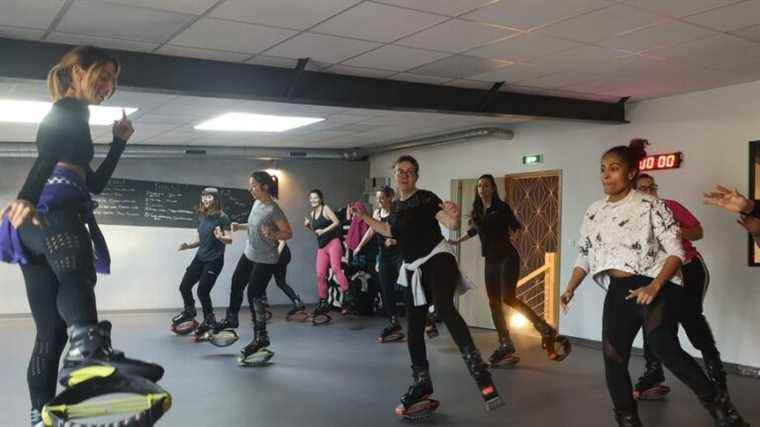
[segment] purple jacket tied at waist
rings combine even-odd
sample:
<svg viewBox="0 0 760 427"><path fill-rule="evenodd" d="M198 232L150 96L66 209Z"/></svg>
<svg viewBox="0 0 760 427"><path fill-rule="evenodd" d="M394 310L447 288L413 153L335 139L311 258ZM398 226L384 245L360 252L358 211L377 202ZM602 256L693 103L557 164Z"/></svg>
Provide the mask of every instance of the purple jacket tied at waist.
<svg viewBox="0 0 760 427"><path fill-rule="evenodd" d="M78 208L83 220L87 225L94 250L94 259L96 272L103 274L110 274L110 256L105 239L94 217L94 210L98 204L93 201L85 183L76 173L61 167L55 167L43 190L36 210L41 214L58 209L74 209ZM12 226L7 216L0 226L0 261L24 264L28 263L28 252L22 243L18 230Z"/></svg>

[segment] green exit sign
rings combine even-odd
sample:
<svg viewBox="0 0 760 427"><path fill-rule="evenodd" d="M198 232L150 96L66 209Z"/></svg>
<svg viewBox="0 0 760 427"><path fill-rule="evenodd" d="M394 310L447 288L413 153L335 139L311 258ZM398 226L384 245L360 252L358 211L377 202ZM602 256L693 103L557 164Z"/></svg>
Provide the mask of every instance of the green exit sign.
<svg viewBox="0 0 760 427"><path fill-rule="evenodd" d="M533 155L526 155L522 157L522 164L526 165L530 165L543 163L543 155L539 154L535 154Z"/></svg>

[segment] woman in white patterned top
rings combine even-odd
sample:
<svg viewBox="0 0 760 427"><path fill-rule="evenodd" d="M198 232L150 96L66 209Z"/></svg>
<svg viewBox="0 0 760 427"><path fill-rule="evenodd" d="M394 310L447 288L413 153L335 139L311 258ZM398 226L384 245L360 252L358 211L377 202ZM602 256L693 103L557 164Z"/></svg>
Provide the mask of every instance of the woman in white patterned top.
<svg viewBox="0 0 760 427"><path fill-rule="evenodd" d="M684 256L679 227L672 214L662 201L633 189L638 172L638 163L646 154L644 148L646 140L634 139L629 146L614 147L603 155L601 163L601 180L606 197L590 206L584 217L579 244L579 257L566 289L561 298L562 309L566 311L576 289L589 272L598 284L607 290L603 312L602 336L607 385L613 402L616 420L619 426L634 427L641 426L627 368L633 341L642 326L648 342L659 359L683 382L690 387L720 426L742 426L746 425L731 404L727 395L720 393L708 379L695 360L680 347L677 336L677 320L676 309L683 298L681 285L680 270Z"/></svg>

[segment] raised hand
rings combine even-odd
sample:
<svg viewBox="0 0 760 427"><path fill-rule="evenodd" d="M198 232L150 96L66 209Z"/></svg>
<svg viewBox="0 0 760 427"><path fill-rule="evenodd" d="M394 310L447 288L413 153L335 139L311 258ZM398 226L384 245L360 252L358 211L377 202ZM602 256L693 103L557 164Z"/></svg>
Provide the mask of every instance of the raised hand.
<svg viewBox="0 0 760 427"><path fill-rule="evenodd" d="M118 138L126 142L133 134L135 130L134 130L132 122L128 119L126 113L124 109L122 109L122 118L118 121L114 121L113 126L113 133L114 137Z"/></svg>
<svg viewBox="0 0 760 427"><path fill-rule="evenodd" d="M735 189L732 190L717 184L715 188L712 192L704 193L704 203L710 205L714 205L735 213L746 213L751 211L754 207L754 201L749 199L740 193Z"/></svg>
<svg viewBox="0 0 760 427"><path fill-rule="evenodd" d="M189 245L186 243L181 243L179 246L177 251L179 252L182 251L189 249L190 249L190 245Z"/></svg>

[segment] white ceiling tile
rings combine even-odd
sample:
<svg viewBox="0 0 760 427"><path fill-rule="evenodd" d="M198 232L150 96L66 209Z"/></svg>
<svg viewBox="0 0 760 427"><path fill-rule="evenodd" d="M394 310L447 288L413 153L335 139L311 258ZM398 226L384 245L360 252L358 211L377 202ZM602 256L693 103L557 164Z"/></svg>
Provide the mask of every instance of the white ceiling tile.
<svg viewBox="0 0 760 427"><path fill-rule="evenodd" d="M744 28L760 24L760 0L751 0L739 3L684 18L689 22L710 27L722 31L730 31Z"/></svg>
<svg viewBox="0 0 760 427"><path fill-rule="evenodd" d="M172 40L171 44L189 47L194 47L223 50L237 52L258 53L295 34L295 31L265 27L248 24L208 18L202 18L196 22Z"/></svg>
<svg viewBox="0 0 760 427"><path fill-rule="evenodd" d="M489 42L517 34L516 32L505 28L461 20L455 19L443 23L397 42L397 44L413 47L432 49L456 53L471 49Z"/></svg>
<svg viewBox="0 0 760 427"><path fill-rule="evenodd" d="M569 86L583 82L591 81L596 79L595 77L584 72L567 72L563 73L556 73L530 80L521 81L519 84L534 87L552 89L556 89Z"/></svg>
<svg viewBox="0 0 760 427"><path fill-rule="evenodd" d="M668 46L715 35L717 34L713 31L709 30L686 23L675 21L667 21L627 33L599 42L599 44L608 47L627 50L636 52L654 48Z"/></svg>
<svg viewBox="0 0 760 427"><path fill-rule="evenodd" d="M0 141L9 142L31 142L36 140L37 129L38 125L34 124L0 122Z"/></svg>
<svg viewBox="0 0 760 427"><path fill-rule="evenodd" d="M251 100L240 101L240 104L234 107L236 112L263 114L283 114L291 108L291 104L261 101Z"/></svg>
<svg viewBox="0 0 760 427"><path fill-rule="evenodd" d="M208 16L220 18L301 30L306 29L360 2L360 0L321 0L317 3L313 0L258 0L254 1L248 0L227 0L211 12Z"/></svg>
<svg viewBox="0 0 760 427"><path fill-rule="evenodd" d="M193 118L209 118L217 116L230 111L233 111L244 103L244 101L233 99L186 96L176 96L168 102L151 111L159 115L187 115Z"/></svg>
<svg viewBox="0 0 760 427"><path fill-rule="evenodd" d="M452 79L445 77L437 77L424 75L420 75L408 73L399 73L389 78L395 80L399 80L409 82L423 83L434 84L440 84Z"/></svg>
<svg viewBox="0 0 760 427"><path fill-rule="evenodd" d="M335 65L322 71L324 72L336 74L357 76L361 77L378 78L384 78L397 73L395 71L385 70L369 68L349 66L345 65Z"/></svg>
<svg viewBox="0 0 760 427"><path fill-rule="evenodd" d="M83 34L102 37L148 42L164 42L173 34L189 23L195 16L141 8L136 8L123 5L90 0L76 0L64 15L55 30L60 32L74 34Z"/></svg>
<svg viewBox="0 0 760 427"><path fill-rule="evenodd" d="M614 3L603 0L502 0L492 5L484 7L472 13L462 17L480 22L485 22L503 25L516 29L525 30L533 28L593 10L609 6Z"/></svg>
<svg viewBox="0 0 760 427"><path fill-rule="evenodd" d="M653 24L663 19L655 14L630 7L621 5L617 5L580 16L547 26L542 31L550 35L578 41L591 43L606 39L631 30Z"/></svg>
<svg viewBox="0 0 760 427"><path fill-rule="evenodd" d="M445 86L451 86L470 89L489 90L492 86L494 82L486 81L474 80L462 79L457 79L446 83Z"/></svg>
<svg viewBox="0 0 760 427"><path fill-rule="evenodd" d="M444 77L448 77L452 79L459 78L467 78L503 67L509 65L509 62L500 61L469 56L461 55L456 55L410 70L412 73L426 75Z"/></svg>
<svg viewBox="0 0 760 427"><path fill-rule="evenodd" d="M732 32L740 37L758 42L760 42L760 25L753 26ZM0 33L2 30L0 28Z"/></svg>
<svg viewBox="0 0 760 427"><path fill-rule="evenodd" d="M170 45L167 44L158 49L156 53L165 55L187 57L230 62L241 62L252 56L247 53L232 52L217 50L194 48Z"/></svg>
<svg viewBox="0 0 760 427"><path fill-rule="evenodd" d="M531 64L544 68L547 72L574 71L578 71L599 72L605 68L614 67L625 61L631 55L624 52L608 48L604 48L595 46L584 46L578 48L535 59L530 61Z"/></svg>
<svg viewBox="0 0 760 427"><path fill-rule="evenodd" d="M92 36L54 32L49 34L46 40L55 43L60 43L74 45L91 45L103 48L143 52L149 52L160 45L157 43L149 43Z"/></svg>
<svg viewBox="0 0 760 427"><path fill-rule="evenodd" d="M390 70L403 71L447 57L449 54L424 50L408 48L400 46L388 45L349 60L344 64L362 67L387 69Z"/></svg>
<svg viewBox="0 0 760 427"><path fill-rule="evenodd" d="M190 144L202 136L192 132L174 131L172 130L147 139L147 144L166 145L185 145Z"/></svg>
<svg viewBox="0 0 760 427"><path fill-rule="evenodd" d="M578 47L583 46L579 43L547 36L537 32L533 32L486 45L468 52L469 55L494 59L498 59L516 61L524 61Z"/></svg>
<svg viewBox="0 0 760 427"><path fill-rule="evenodd" d="M252 64L261 65L284 68L295 68L297 64L298 60L293 58L285 58L267 55L257 55L246 62Z"/></svg>
<svg viewBox="0 0 760 427"><path fill-rule="evenodd" d="M28 100L51 101L51 96L46 84L44 81L26 81L14 83L9 94L11 98L15 99Z"/></svg>
<svg viewBox="0 0 760 427"><path fill-rule="evenodd" d="M755 43L729 35L720 34L715 36L661 49L655 49L648 52L654 55L672 59L676 61L718 69L731 69L756 62L760 57L760 44Z"/></svg>
<svg viewBox="0 0 760 427"><path fill-rule="evenodd" d="M156 136L177 127L176 125L158 124L139 124L141 125L134 124L135 131L133 135L130 139L130 143L137 142L137 143L144 142L148 139Z"/></svg>
<svg viewBox="0 0 760 427"><path fill-rule="evenodd" d="M450 16L456 16L475 9L489 3L493 2L493 0L377 0L378 2L390 5L409 8L424 11Z"/></svg>
<svg viewBox="0 0 760 427"><path fill-rule="evenodd" d="M36 40L40 40L46 31L41 29L35 29L18 27L6 26L0 26L0 37L4 38L17 39Z"/></svg>
<svg viewBox="0 0 760 427"><path fill-rule="evenodd" d="M445 17L374 3L365 2L315 27L314 31L336 35L353 37L368 40L384 42L390 42L443 21Z"/></svg>
<svg viewBox="0 0 760 427"><path fill-rule="evenodd" d="M625 4L643 9L678 18L718 7L723 6L743 0L649 0L625 0Z"/></svg>
<svg viewBox="0 0 760 427"><path fill-rule="evenodd" d="M138 114L148 113L153 109L161 105L168 103L173 100L176 96L172 95L156 93L152 93L123 90L117 87L116 91L112 97L104 102L104 105L111 106L116 106L138 108Z"/></svg>
<svg viewBox="0 0 760 427"><path fill-rule="evenodd" d="M315 60L327 63L335 63L340 62L350 57L362 54L362 53L381 45L377 43L312 33L303 33L272 48L266 51L266 54L283 57L294 58L302 58L309 57Z"/></svg>
<svg viewBox="0 0 760 427"><path fill-rule="evenodd" d="M66 2L63 0L2 0L0 7L3 11L0 14L0 25L23 27L42 29L47 29L62 7Z"/></svg>
<svg viewBox="0 0 760 427"><path fill-rule="evenodd" d="M200 15L217 2L217 0L107 0L112 3L118 3L132 6L149 8L169 11L189 14Z"/></svg>
<svg viewBox="0 0 760 427"><path fill-rule="evenodd" d="M136 128L143 125L164 125L168 126L171 125L178 126L187 124L193 120L192 117L177 115L159 115L151 113L146 113L131 119Z"/></svg>
<svg viewBox="0 0 760 427"><path fill-rule="evenodd" d="M530 79L534 79L552 73L550 69L529 64L513 64L492 71L472 76L473 79L491 82L498 82L502 81L509 82L517 82Z"/></svg>

